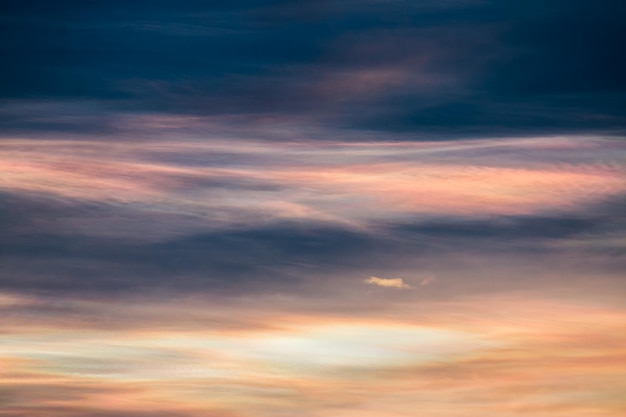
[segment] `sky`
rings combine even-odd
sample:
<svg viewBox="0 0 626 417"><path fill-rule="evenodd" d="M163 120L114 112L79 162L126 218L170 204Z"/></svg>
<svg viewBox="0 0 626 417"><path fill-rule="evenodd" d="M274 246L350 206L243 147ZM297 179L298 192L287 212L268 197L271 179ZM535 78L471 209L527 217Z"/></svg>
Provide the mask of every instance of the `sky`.
<svg viewBox="0 0 626 417"><path fill-rule="evenodd" d="M618 0L404 0L58 1L0 2L0 417L618 417L626 414L626 60L624 53L626 5Z"/></svg>

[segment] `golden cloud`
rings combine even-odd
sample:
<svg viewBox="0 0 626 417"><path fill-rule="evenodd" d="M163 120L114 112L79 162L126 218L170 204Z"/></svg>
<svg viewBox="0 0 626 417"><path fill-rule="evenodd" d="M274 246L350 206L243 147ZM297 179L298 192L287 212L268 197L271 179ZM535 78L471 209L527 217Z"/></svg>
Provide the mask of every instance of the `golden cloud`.
<svg viewBox="0 0 626 417"><path fill-rule="evenodd" d="M381 278L373 276L363 282L365 283L378 286L392 288L398 288L407 289L412 288L410 285L406 284L402 278Z"/></svg>

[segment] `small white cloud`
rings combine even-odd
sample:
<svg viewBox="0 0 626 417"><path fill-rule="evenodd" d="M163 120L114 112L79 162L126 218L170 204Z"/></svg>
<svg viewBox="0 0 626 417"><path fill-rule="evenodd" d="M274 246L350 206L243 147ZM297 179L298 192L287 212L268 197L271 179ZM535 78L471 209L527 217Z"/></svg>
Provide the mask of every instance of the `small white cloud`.
<svg viewBox="0 0 626 417"><path fill-rule="evenodd" d="M405 283L402 278L381 278L373 276L363 282L371 285L375 285L383 287L394 288L400 288L407 289L412 287Z"/></svg>

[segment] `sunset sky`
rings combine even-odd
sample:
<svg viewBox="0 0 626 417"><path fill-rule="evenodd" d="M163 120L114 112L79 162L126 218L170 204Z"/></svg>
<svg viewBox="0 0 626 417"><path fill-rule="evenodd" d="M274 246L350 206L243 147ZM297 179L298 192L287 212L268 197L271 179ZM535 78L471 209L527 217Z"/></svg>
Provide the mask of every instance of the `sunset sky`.
<svg viewBox="0 0 626 417"><path fill-rule="evenodd" d="M0 417L618 417L626 415L626 42L626 2L614 0L420 0L42 1L1 1L0 7Z"/></svg>

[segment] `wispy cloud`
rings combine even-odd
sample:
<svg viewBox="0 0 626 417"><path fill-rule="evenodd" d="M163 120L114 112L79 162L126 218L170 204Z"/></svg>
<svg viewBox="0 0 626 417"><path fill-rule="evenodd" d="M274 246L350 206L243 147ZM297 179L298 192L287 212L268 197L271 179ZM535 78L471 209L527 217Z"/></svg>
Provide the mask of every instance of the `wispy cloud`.
<svg viewBox="0 0 626 417"><path fill-rule="evenodd" d="M155 213L183 214L197 217L198 223L221 227L273 219L301 219L336 222L362 226L374 221L409 215L496 215L529 214L550 209L565 209L580 202L606 198L624 192L623 169L618 162L619 152L599 154L600 160L589 160L588 151L614 146L612 142L593 139L532 139L511 141L458 141L453 145L434 142L422 143L400 142L389 145L365 143L281 143L281 152L277 154L275 144L259 141L239 141L235 143L215 138L179 140L175 147L163 139L140 144L119 142L114 146L104 146L101 141L71 140L60 141L4 140L0 144L0 190L17 194L40 195L80 202L97 203ZM565 161L556 165L549 157Z"/></svg>
<svg viewBox="0 0 626 417"><path fill-rule="evenodd" d="M436 281L436 277L434 275L430 275L432 276L429 276L420 280L419 282L419 286L426 286Z"/></svg>

